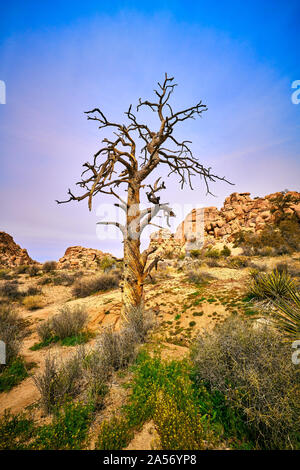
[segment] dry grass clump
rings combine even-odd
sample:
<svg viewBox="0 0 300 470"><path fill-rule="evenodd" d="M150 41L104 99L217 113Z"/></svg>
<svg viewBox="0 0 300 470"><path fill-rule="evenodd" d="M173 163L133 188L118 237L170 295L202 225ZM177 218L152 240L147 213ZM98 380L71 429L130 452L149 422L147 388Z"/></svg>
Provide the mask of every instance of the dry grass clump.
<svg viewBox="0 0 300 470"><path fill-rule="evenodd" d="M84 328L88 320L88 316L86 312L84 307L80 306L76 306L72 307L66 305L61 307L58 314L47 320L38 324L37 328L37 332L41 340L45 342L52 337L56 337L62 340L68 337L74 336L79 334Z"/></svg>
<svg viewBox="0 0 300 470"><path fill-rule="evenodd" d="M54 276L52 280L54 285L58 285L71 286L79 276L80 274L78 273L74 274L70 274L63 272L61 272Z"/></svg>
<svg viewBox="0 0 300 470"><path fill-rule="evenodd" d="M153 316L151 312L145 312L142 307L136 307L131 310L124 323L124 328L119 332L114 332L112 328L108 327L101 336L98 345L99 350L105 359L105 362L115 370L125 367L129 362L133 360L136 354L138 344L144 341L148 331L153 325Z"/></svg>
<svg viewBox="0 0 300 470"><path fill-rule="evenodd" d="M87 323L88 317L84 307L80 306L75 306L71 308L70 306L63 306L59 311L60 313L56 315L52 318L52 328L54 335L59 337L61 339L75 335L79 334L83 329Z"/></svg>
<svg viewBox="0 0 300 470"><path fill-rule="evenodd" d="M18 314L9 306L0 305L0 338L6 345L6 364L8 364L15 358L16 358L20 350L24 336L26 335L26 328L24 322Z"/></svg>
<svg viewBox="0 0 300 470"><path fill-rule="evenodd" d="M41 295L29 295L24 298L23 303L24 307L28 309L29 310L35 310L41 308L45 305L45 301L43 296Z"/></svg>
<svg viewBox="0 0 300 470"><path fill-rule="evenodd" d="M48 414L53 411L54 407L71 397L77 396L80 392L83 380L82 373L82 367L84 355L83 350L79 348L67 361L59 363L58 358L49 354L48 355L45 360L45 364L43 372L34 376L33 379L41 397L41 404L44 412Z"/></svg>
<svg viewBox="0 0 300 470"><path fill-rule="evenodd" d="M73 288L72 292L75 297L85 297L93 294L100 291L104 291L116 288L118 288L121 277L121 273L116 270L109 273L105 273L91 279L82 280L78 280L75 284Z"/></svg>
<svg viewBox="0 0 300 470"><path fill-rule="evenodd" d="M188 281L197 285L204 285L216 278L213 275L205 271L188 270L186 277Z"/></svg>
<svg viewBox="0 0 300 470"><path fill-rule="evenodd" d="M223 393L232 405L242 412L259 448L280 449L299 448L300 416L300 370L295 367L292 362L290 345L283 342L282 338L276 330L266 325L260 325L254 328L253 323L234 317L217 326L211 334L206 334L198 338L193 354L193 360L199 381L204 380L213 390L217 390Z"/></svg>

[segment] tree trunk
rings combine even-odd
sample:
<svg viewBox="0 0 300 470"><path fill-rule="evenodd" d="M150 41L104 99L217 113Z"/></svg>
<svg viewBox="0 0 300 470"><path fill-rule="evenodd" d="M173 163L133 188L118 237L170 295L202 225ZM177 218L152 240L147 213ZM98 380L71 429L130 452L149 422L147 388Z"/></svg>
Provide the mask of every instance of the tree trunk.
<svg viewBox="0 0 300 470"><path fill-rule="evenodd" d="M123 292L123 316L126 318L132 307L143 306L144 301L143 276L144 267L141 261L140 246L140 231L139 222L137 225L137 220L140 214L140 207L139 209L140 199L139 191L140 189L139 184L132 184L128 186L128 193L127 206L128 204L126 225L127 229L127 235L124 240L124 269Z"/></svg>

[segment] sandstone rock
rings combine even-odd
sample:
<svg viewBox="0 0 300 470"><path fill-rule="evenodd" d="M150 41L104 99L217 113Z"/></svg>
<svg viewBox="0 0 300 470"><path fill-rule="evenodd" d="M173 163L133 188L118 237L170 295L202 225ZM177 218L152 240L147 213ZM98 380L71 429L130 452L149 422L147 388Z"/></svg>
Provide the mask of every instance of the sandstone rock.
<svg viewBox="0 0 300 470"><path fill-rule="evenodd" d="M272 204L271 200L282 193L275 193L262 197L251 199L249 191L244 193L234 193L225 199L223 207L219 210L215 207L209 207L202 209L193 209L187 216L184 221L179 224L174 236L168 235L168 240L172 240L172 244L170 241L161 243L160 252L163 255L165 249L168 251L174 249L175 253L182 252L187 249L197 249L202 247L209 243L215 244L217 239L223 239L227 242L232 241L235 233L241 230L249 230L255 232L263 229L267 224L272 222L276 216L276 212L272 214L271 209ZM287 212L295 214L300 220L300 193L294 192L287 192L295 198L297 202L291 206Z"/></svg>
<svg viewBox="0 0 300 470"><path fill-rule="evenodd" d="M31 265L38 263L30 258L26 249L22 249L19 245L14 242L13 237L5 232L0 232L0 266L7 267L13 267L23 265Z"/></svg>
<svg viewBox="0 0 300 470"><path fill-rule="evenodd" d="M72 269L84 269L82 268L91 269L99 269L99 266L104 257L108 257L113 258L109 253L103 253L102 251L95 249L87 248L80 246L73 246L66 249L64 256L60 258L57 264L57 269L63 269L67 268Z"/></svg>

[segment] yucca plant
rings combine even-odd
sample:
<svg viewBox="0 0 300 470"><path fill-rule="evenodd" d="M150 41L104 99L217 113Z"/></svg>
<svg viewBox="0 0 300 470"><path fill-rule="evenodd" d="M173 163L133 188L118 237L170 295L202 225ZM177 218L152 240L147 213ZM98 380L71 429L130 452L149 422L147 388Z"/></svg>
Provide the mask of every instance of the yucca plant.
<svg viewBox="0 0 300 470"><path fill-rule="evenodd" d="M295 289L289 287L287 296L278 300L273 303L277 309L275 316L276 321L277 325L281 332L283 332L288 339L295 340L300 339L300 293Z"/></svg>
<svg viewBox="0 0 300 470"><path fill-rule="evenodd" d="M280 272L276 269L270 273L264 274L258 274L254 276L250 290L252 295L260 299L267 299L265 298L273 299L285 297L290 291L295 289L295 285L292 279L289 274L285 271Z"/></svg>

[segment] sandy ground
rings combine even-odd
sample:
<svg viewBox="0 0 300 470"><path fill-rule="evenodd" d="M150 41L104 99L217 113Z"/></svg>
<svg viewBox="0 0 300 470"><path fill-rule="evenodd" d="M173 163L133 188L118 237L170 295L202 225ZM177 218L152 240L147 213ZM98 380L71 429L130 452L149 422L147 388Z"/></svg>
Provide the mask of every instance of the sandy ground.
<svg viewBox="0 0 300 470"><path fill-rule="evenodd" d="M185 273L179 272L174 268L159 272L157 283L145 285L146 297L146 307L152 309L156 316L158 326L153 336L153 344L160 349L163 359L181 359L188 354L190 341L204 330L209 330L222 321L236 308L241 308L239 303L246 290L249 280L249 268L233 269L220 267L210 268L203 266L202 270L214 276L213 280L206 286L200 288L187 282ZM117 329L121 326L120 314L121 296L119 289L79 299L72 298L71 287L44 285L42 289L45 302L44 307L34 311L28 311L22 306L18 307L20 313L30 325L30 333L25 339L21 353L28 363L34 362L37 366L29 373L37 373L43 368L46 355L50 352L59 356L62 360L74 353L75 347L65 347L54 345L35 351L28 349L40 340L35 330L38 322L46 319L57 313L59 308L65 304L70 306L83 305L89 316L88 328L97 335L104 328L110 325ZM40 399L31 375L8 393L0 393L0 416L8 407L15 414L35 404ZM111 387L104 410L97 417L93 425L91 435L95 437L101 422L119 410L124 403L128 392L116 381ZM151 449L156 438L153 422L149 422L137 433L127 449ZM268 269L273 268L279 262L292 262L300 268L299 255L292 260L286 257L252 260L260 264L267 264ZM22 287L25 288L36 283L36 279L21 276ZM94 338L88 343L92 345L98 338ZM91 444L92 449L95 443L92 437Z"/></svg>

